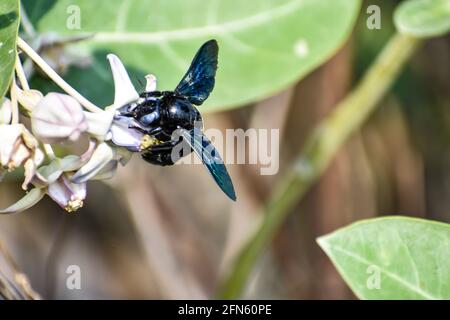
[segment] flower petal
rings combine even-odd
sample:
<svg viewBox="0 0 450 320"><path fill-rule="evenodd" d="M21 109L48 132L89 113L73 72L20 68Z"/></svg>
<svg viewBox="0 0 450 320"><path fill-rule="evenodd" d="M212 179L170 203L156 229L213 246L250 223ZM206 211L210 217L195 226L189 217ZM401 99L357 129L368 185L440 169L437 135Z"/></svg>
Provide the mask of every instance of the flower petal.
<svg viewBox="0 0 450 320"><path fill-rule="evenodd" d="M13 151L16 146L16 142L20 137L23 131L24 127L22 124L7 125L1 124L0 127L0 164L5 167L9 163L12 156Z"/></svg>
<svg viewBox="0 0 450 320"><path fill-rule="evenodd" d="M32 180L35 175L36 171L36 165L32 159L29 159L25 162L24 167L24 172L25 178L23 183L22 184L22 189L27 191L28 185Z"/></svg>
<svg viewBox="0 0 450 320"><path fill-rule="evenodd" d="M12 105L10 100L6 98L4 98L3 101L0 106L0 124L10 124L12 117Z"/></svg>
<svg viewBox="0 0 450 320"><path fill-rule="evenodd" d="M76 183L83 183L87 181L93 177L102 170L102 168L106 165L113 159L114 155L114 151L107 143L103 142L103 143L99 144L92 156L87 163L76 172L71 179Z"/></svg>
<svg viewBox="0 0 450 320"><path fill-rule="evenodd" d="M157 87L157 80L156 76L152 74L149 74L145 76L146 82L145 92L146 91L148 92L155 91Z"/></svg>
<svg viewBox="0 0 450 320"><path fill-rule="evenodd" d="M74 155L68 155L63 158L59 159L59 161L60 167L62 171L67 172L78 170L86 161L84 161L81 157Z"/></svg>
<svg viewBox="0 0 450 320"><path fill-rule="evenodd" d="M43 188L35 188L31 190L26 194L26 195L14 204L7 208L2 210L0 210L0 213L11 213L20 212L25 210L33 206L41 200L45 194L45 189Z"/></svg>
<svg viewBox="0 0 450 320"><path fill-rule="evenodd" d="M63 208L68 212L72 212L77 210L83 206L83 201L86 197L86 183L82 183L78 184L71 182L68 176L62 175L58 180L53 183L49 185L47 192L49 196Z"/></svg>
<svg viewBox="0 0 450 320"><path fill-rule="evenodd" d="M115 90L114 109L120 108L126 104L136 100L139 98L139 95L135 89L129 77L127 72L120 59L116 55L112 54L108 54L107 57L110 63L113 75Z"/></svg>
<svg viewBox="0 0 450 320"><path fill-rule="evenodd" d="M27 190L28 186L33 180L33 179L38 182L36 186L42 183L39 183L45 180L44 179L37 171L37 167L41 164L44 159L44 153L39 149L35 149L34 154L34 156L25 161L24 168L24 174L25 178L23 183L22 185L22 189Z"/></svg>
<svg viewBox="0 0 450 320"><path fill-rule="evenodd" d="M88 161L90 159L96 148L98 143L98 141L94 139L90 139L89 142L88 148L80 157L80 158L84 163Z"/></svg>
<svg viewBox="0 0 450 320"><path fill-rule="evenodd" d="M109 109L102 112L95 113L89 112L84 112L88 125L87 132L99 139L103 139L109 130L112 124L114 116L115 110L113 109Z"/></svg>
<svg viewBox="0 0 450 320"><path fill-rule="evenodd" d="M38 180L43 180L39 183L50 184L54 182L63 174L63 170L62 170L58 161L53 161L48 164L48 165L40 167L38 170L39 175Z"/></svg>
<svg viewBox="0 0 450 320"><path fill-rule="evenodd" d="M23 144L18 144L14 151L10 160L9 166L13 168L17 168L18 167L28 159L29 159L31 155L31 151Z"/></svg>
<svg viewBox="0 0 450 320"><path fill-rule="evenodd" d="M39 102L33 110L31 120L33 133L41 140L46 143L51 143L62 142L66 140L75 141L79 138L80 134L88 129L88 124L87 122L81 106L73 97L64 94L54 93L49 93Z"/></svg>
<svg viewBox="0 0 450 320"><path fill-rule="evenodd" d="M91 180L102 180L111 179L115 174L117 170L118 165L118 161L116 160L112 160L103 167Z"/></svg>
<svg viewBox="0 0 450 320"><path fill-rule="evenodd" d="M31 89L32 90L24 90L20 89L17 85L12 85L11 89L13 90L17 97L19 104L24 107L26 111L31 112L36 106L43 98L43 94L40 91Z"/></svg>
<svg viewBox="0 0 450 320"><path fill-rule="evenodd" d="M141 149L141 144L144 134L134 129L129 128L129 123L125 120L128 119L124 117L114 121L110 129L111 134L110 138L115 145L119 146L124 147L130 151L135 152L139 152Z"/></svg>

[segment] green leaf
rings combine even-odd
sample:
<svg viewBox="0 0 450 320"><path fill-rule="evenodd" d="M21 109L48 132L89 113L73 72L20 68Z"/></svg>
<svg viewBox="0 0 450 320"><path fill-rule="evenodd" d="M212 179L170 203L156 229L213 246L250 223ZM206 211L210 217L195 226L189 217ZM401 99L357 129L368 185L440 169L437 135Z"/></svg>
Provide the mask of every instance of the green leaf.
<svg viewBox="0 0 450 320"><path fill-rule="evenodd" d="M94 65L88 70L72 69L66 77L75 87L101 105L111 104L113 95L110 71L105 56L109 52L117 53L134 76L142 78L145 74L152 73L158 77L158 87L162 90L173 90L187 69L196 51L202 43L211 38L218 39L220 50L216 87L203 110L216 110L240 106L269 96L291 85L328 59L349 37L360 6L360 0L255 0L251 1L231 0L159 0L121 1L62 0L55 3L30 0L25 2L31 18L40 32L55 32L66 34L95 33L93 38L76 46L78 50L93 53ZM73 5L79 6L81 15L80 29L70 30L77 12Z"/></svg>
<svg viewBox="0 0 450 320"><path fill-rule="evenodd" d="M443 35L450 31L450 0L409 0L401 3L395 11L394 16L394 21L398 30L403 33L418 37L433 37Z"/></svg>
<svg viewBox="0 0 450 320"><path fill-rule="evenodd" d="M446 224L419 219L402 217L389 217L368 220L356 223L325 236L319 238L318 243L330 258L344 279L358 297L362 299L450 299L450 225Z"/></svg>
<svg viewBox="0 0 450 320"><path fill-rule="evenodd" d="M2 0L0 3L0 101L5 94L11 80L14 68L16 53L16 42L18 33L19 19L19 0Z"/></svg>

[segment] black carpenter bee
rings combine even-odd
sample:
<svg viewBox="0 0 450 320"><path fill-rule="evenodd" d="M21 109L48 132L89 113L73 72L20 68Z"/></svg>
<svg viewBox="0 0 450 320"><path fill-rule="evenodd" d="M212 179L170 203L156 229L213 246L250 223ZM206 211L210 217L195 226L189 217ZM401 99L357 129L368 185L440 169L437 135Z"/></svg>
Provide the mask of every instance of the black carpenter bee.
<svg viewBox="0 0 450 320"><path fill-rule="evenodd" d="M207 168L218 185L228 197L235 201L236 197L233 185L230 177L219 154L212 144L199 128L202 124L202 116L194 105L199 106L207 99L214 87L218 60L218 45L216 40L210 40L203 44L196 54L188 70L174 91L145 91L140 94L140 99L124 106L118 110L120 116L131 117L133 121L131 127L140 131L150 137L152 143L141 152L142 159L150 163L163 166L174 164L178 158L194 151L200 158ZM179 148L181 150L174 159L174 149L182 143L187 143L187 148ZM179 131L179 135L174 137L174 131Z"/></svg>

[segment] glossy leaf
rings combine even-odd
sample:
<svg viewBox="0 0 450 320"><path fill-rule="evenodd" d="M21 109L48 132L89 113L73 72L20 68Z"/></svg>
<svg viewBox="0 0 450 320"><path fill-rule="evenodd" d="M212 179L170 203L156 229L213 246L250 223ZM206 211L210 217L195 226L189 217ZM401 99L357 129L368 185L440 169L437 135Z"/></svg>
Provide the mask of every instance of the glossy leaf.
<svg viewBox="0 0 450 320"><path fill-rule="evenodd" d="M412 35L418 37L431 37L443 35L450 31L450 0L411 0L402 2L396 10L394 16L394 21L397 28L400 32Z"/></svg>
<svg viewBox="0 0 450 320"><path fill-rule="evenodd" d="M291 85L328 59L344 42L350 34L360 6L360 0L257 0L253 1L225 0L206 1L200 0L184 0L98 1L84 0L38 1L30 0L25 2L31 18L40 32L57 32L63 34L95 33L92 38L77 45L77 50L93 53L94 65L88 70L73 69L65 77L83 93L101 105L111 104L114 95L111 74L106 61L106 54L110 52L117 54L131 72L133 81L137 78L143 79L146 74L152 73L157 76L159 90L173 90L187 70L198 48L206 41L213 38L219 40L219 67L214 90L202 109L210 111L239 106L264 98ZM80 13L80 28L76 29L76 12Z"/></svg>
<svg viewBox="0 0 450 320"><path fill-rule="evenodd" d="M363 221L351 225L318 239L318 243L330 258L344 279L358 297L364 299L450 299L450 225L426 220L402 217L389 217Z"/></svg>
<svg viewBox="0 0 450 320"><path fill-rule="evenodd" d="M18 31L19 19L19 0L2 0L0 3L0 100L4 96L12 77L16 54L16 43Z"/></svg>

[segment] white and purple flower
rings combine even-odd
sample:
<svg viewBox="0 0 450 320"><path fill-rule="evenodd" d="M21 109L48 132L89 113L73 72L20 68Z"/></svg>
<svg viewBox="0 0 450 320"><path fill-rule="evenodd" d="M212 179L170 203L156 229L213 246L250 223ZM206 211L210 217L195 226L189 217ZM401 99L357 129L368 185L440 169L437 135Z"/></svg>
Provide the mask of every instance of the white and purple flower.
<svg viewBox="0 0 450 320"><path fill-rule="evenodd" d="M34 187L24 197L10 207L0 211L0 213L6 213L22 211L36 204L46 194L68 212L72 212L82 207L87 194L87 181L92 180L113 178L119 164L126 165L133 153L141 151L147 142L147 136L131 127L130 118L119 116L117 109L139 99L139 95L131 82L123 64L117 56L109 53L108 58L111 66L115 89L114 104L98 112L84 111L79 101L70 95L52 92L44 96L37 90L22 90L16 84L13 89L19 103L31 118L31 134L23 124L8 124L11 120L11 109L9 100L5 100L0 110L0 160L2 167L10 170L23 165L25 170L24 190L31 183ZM71 155L61 158L53 158L47 165L39 167L44 159L44 154L39 148L39 142L46 144L70 144L78 141L83 134L90 137L89 149L81 156ZM156 77L148 74L146 91L156 90Z"/></svg>

